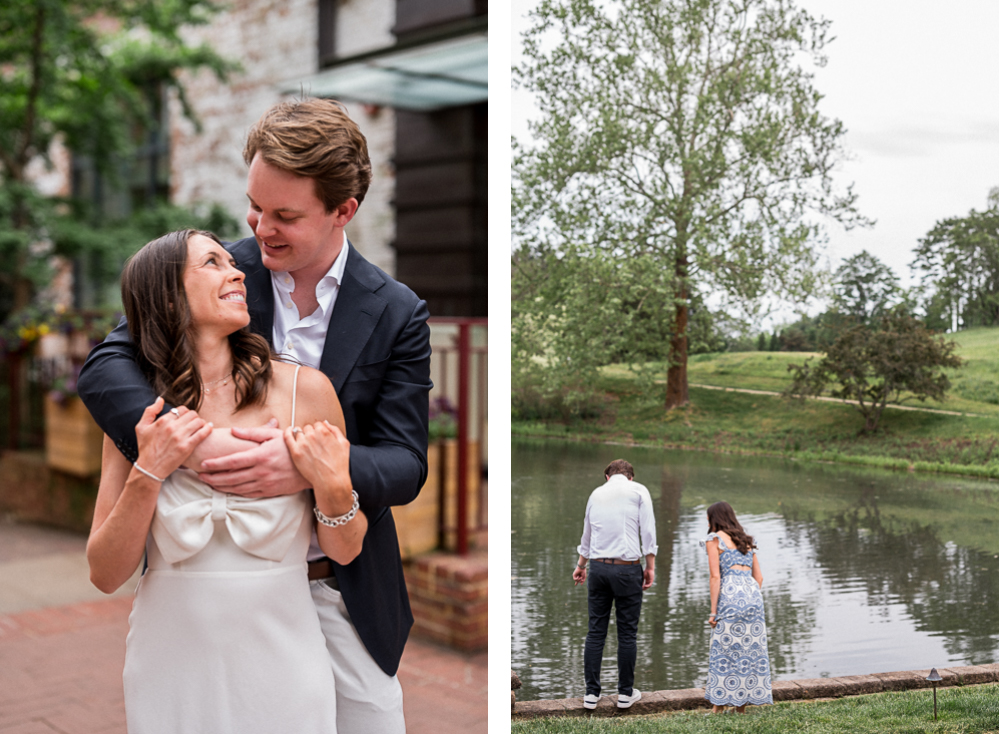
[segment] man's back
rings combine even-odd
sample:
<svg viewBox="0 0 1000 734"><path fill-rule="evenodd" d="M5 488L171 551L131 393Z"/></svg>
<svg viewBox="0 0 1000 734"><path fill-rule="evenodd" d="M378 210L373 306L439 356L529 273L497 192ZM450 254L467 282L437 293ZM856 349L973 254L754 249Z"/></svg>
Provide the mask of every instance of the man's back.
<svg viewBox="0 0 1000 734"><path fill-rule="evenodd" d="M589 498L585 517L584 536L581 542L581 555L590 558L618 558L626 560L637 560L647 554L656 552L655 524L650 494L647 488L621 474L611 475L605 484L595 489Z"/></svg>
<svg viewBox="0 0 1000 734"><path fill-rule="evenodd" d="M600 527L610 532L620 532L629 520L638 521L640 507L642 502L643 492L648 497L648 491L644 486L633 481L610 481L593 491L588 502L588 512L591 516L591 523L594 528Z"/></svg>
<svg viewBox="0 0 1000 734"><path fill-rule="evenodd" d="M600 676L603 651L612 605L616 611L618 643L618 708L628 708L641 697L641 692L633 688L638 624L643 592L653 584L655 573L656 536L651 497L646 487L633 481L634 469L626 460L612 461L605 471L606 483L592 492L587 504L577 566L572 576L577 584L587 581L589 622L584 659L584 667L587 691L584 700L584 708L596 709L601 689ZM646 561L644 572L641 564L644 556Z"/></svg>

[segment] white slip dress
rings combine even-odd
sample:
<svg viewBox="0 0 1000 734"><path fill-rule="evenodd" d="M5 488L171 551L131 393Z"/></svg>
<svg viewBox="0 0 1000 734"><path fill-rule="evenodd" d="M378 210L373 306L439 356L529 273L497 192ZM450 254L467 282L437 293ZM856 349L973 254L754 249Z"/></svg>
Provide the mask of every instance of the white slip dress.
<svg viewBox="0 0 1000 734"><path fill-rule="evenodd" d="M188 733L231 734L330 734L336 732L336 695L333 673L308 582L306 557L312 532L312 501L308 492L266 499L248 499L215 491L188 469L180 469L163 481L147 542L147 569L139 583L130 617L123 676L127 725L129 734ZM296 370L293 385L291 426L295 425Z"/></svg>

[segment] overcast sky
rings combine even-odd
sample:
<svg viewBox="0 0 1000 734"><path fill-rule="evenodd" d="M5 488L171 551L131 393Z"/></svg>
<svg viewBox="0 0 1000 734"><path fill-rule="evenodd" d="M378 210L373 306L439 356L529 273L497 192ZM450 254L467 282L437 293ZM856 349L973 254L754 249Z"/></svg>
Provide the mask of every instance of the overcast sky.
<svg viewBox="0 0 1000 734"><path fill-rule="evenodd" d="M873 229L845 232L831 222L826 253L834 268L846 257L866 249L894 269L904 285L912 284L909 267L916 242L941 218L964 215L971 209L984 209L989 188L1000 183L1000 4L995 0L962 0L956 3L871 0L799 0L800 7L832 21L833 42L827 46L828 65L815 71L815 87L826 96L820 108L826 116L840 119L848 130L843 143L852 158L837 174L839 182L854 182L860 211L877 222ZM525 140L527 118L537 113L536 101L522 90L512 91L512 135ZM525 16L538 0L512 0L512 64L520 61L520 33L530 26Z"/></svg>

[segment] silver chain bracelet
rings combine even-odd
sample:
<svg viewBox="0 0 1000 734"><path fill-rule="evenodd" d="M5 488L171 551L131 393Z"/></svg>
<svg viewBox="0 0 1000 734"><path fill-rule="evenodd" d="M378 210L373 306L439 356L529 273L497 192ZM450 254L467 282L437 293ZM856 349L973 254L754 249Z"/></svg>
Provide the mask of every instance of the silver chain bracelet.
<svg viewBox="0 0 1000 734"><path fill-rule="evenodd" d="M329 527L337 527L345 525L355 517L359 509L359 498L357 492L352 490L353 502L352 508L346 513L338 517L331 518L322 513L318 507L314 507L314 514L318 522Z"/></svg>

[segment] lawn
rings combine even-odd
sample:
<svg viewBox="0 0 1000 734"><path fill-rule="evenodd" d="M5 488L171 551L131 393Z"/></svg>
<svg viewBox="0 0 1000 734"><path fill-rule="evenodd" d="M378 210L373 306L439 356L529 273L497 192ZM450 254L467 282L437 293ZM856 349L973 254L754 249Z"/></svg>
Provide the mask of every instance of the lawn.
<svg viewBox="0 0 1000 734"><path fill-rule="evenodd" d="M944 402L908 400L906 405L998 416L998 335L998 328L982 327L947 336L959 345L957 354L967 362L961 369L945 370L953 384ZM729 353L691 355L688 364L688 379L691 384L782 392L792 383L788 368L789 364L801 364L811 357L817 362L823 355L809 352L737 352ZM606 376L629 379L631 373L625 365L611 365L603 369Z"/></svg>
<svg viewBox="0 0 1000 734"><path fill-rule="evenodd" d="M885 693L814 702L785 702L763 707L751 707L748 715L707 715L702 711L610 718L559 718L512 722L511 734L649 734L667 731L682 734L719 734L733 732L744 734L831 734L845 732L868 734L887 734L899 732L950 734L954 733L971 734L998 731L998 688L995 684L942 689L938 691L938 721L934 722L932 690Z"/></svg>
<svg viewBox="0 0 1000 734"><path fill-rule="evenodd" d="M612 441L652 446L788 456L809 460L823 460L919 471L935 471L985 477L998 477L997 366L998 361L997 328L982 328L957 334L960 355L969 362L955 374L953 392L945 403L927 402L926 407L977 414L972 416L954 416L937 413L886 409L875 435L862 434L863 420L853 406L829 402L788 400L781 397L690 388L691 405L679 410L664 411L660 396L642 396L628 370L619 364L605 368L600 387L600 414L592 418L567 421L512 420L512 432L517 435L555 436L583 440ZM803 360L808 354L754 352L693 356L689 364L689 383L781 392L789 383L786 364Z"/></svg>

